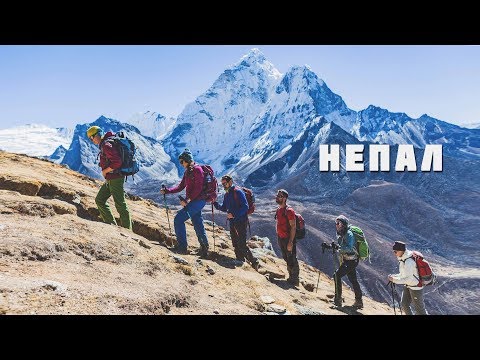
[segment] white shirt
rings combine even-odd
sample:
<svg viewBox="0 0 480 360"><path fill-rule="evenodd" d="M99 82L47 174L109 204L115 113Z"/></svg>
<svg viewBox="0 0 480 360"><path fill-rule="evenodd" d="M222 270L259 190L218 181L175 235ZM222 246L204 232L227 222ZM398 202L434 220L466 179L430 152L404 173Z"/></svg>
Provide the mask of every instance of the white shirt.
<svg viewBox="0 0 480 360"><path fill-rule="evenodd" d="M391 275L393 279L393 283L406 285L409 288L413 290L419 290L423 289L423 286L417 286L419 282L419 277L417 268L415 260L412 257L412 253L410 250L406 250L400 258L396 257L399 262L399 274Z"/></svg>

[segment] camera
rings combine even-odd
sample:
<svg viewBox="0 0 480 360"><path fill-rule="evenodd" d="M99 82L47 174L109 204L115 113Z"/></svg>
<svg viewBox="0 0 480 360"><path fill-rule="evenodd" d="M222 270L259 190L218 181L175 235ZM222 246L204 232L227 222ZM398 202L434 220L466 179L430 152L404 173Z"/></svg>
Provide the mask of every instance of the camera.
<svg viewBox="0 0 480 360"><path fill-rule="evenodd" d="M327 242L323 242L321 246L322 248L322 253L326 252L325 251L325 249L331 249L331 245L326 243Z"/></svg>
<svg viewBox="0 0 480 360"><path fill-rule="evenodd" d="M321 246L322 246L322 253L326 252L325 251L325 249L332 249L334 252L340 248L339 245L334 242L333 242L330 244L323 242Z"/></svg>

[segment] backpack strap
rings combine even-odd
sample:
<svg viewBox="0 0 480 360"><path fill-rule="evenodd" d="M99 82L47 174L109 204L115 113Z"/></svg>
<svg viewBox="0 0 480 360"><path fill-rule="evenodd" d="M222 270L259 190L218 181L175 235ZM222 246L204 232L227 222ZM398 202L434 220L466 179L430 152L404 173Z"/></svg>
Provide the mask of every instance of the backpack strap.
<svg viewBox="0 0 480 360"><path fill-rule="evenodd" d="M113 147L115 145L115 141L114 140L115 136L111 136L111 137L106 138L102 140L99 146L100 150L99 154L97 156L97 161L100 156L104 158L106 161L107 163L107 165L108 167L110 162L109 162L104 153L103 146L104 143L108 141L110 141L112 144Z"/></svg>
<svg viewBox="0 0 480 360"><path fill-rule="evenodd" d="M234 189L233 194L234 200L237 206L238 207L239 207L239 203L237 193L235 190L237 189Z"/></svg>
<svg viewBox="0 0 480 360"><path fill-rule="evenodd" d="M287 226L289 229L290 232L290 226L287 214L287 208L291 207L289 205L285 205L287 206L284 209L283 214L285 217L287 221L286 220ZM277 213L275 213L275 220L277 220Z"/></svg>
<svg viewBox="0 0 480 360"><path fill-rule="evenodd" d="M237 206L238 208L239 206L238 195L237 197L236 192L237 194L236 189L237 191L236 187L233 194L234 198L234 200ZM247 209L247 213L246 215L247 219L247 223L249 228L250 238L251 236L251 231L249 219L248 215L248 211ZM248 202L247 200L247 204L248 206Z"/></svg>
<svg viewBox="0 0 480 360"><path fill-rule="evenodd" d="M409 258L405 259L405 261L410 258L413 260L415 264L416 270L417 268L417 272L418 278L414 273L413 277L420 282L415 286L419 287L423 286L421 282L420 276L419 274L419 270L417 262L417 259L421 257L413 252L412 251L412 256L409 257Z"/></svg>
<svg viewBox="0 0 480 360"><path fill-rule="evenodd" d="M240 208L240 206L238 198L237 191L242 191L242 189L241 188L237 188L237 186L235 186L233 193L234 200L237 207L238 208ZM248 209L246 215L248 219ZM248 198L247 200L247 208L248 206ZM245 195L246 197L246 194Z"/></svg>

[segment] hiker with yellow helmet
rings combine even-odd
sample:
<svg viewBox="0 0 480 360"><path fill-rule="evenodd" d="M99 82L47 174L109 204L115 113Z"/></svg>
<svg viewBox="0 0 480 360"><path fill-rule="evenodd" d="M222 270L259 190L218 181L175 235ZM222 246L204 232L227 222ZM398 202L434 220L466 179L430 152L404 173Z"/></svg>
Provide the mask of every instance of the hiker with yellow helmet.
<svg viewBox="0 0 480 360"><path fill-rule="evenodd" d="M113 196L115 206L120 216L121 224L124 227L132 230L132 225L130 213L126 202L124 188L125 177L115 170L121 167L122 160L117 148L113 146L113 142L108 140L116 135L112 132L108 132L104 134L103 130L98 126L91 126L87 131L87 136L94 144L99 146L100 150L100 161L99 165L102 170L102 174L106 181L101 187L97 195L95 200L102 219L105 223L117 225L116 221L108 204L107 201L110 196Z"/></svg>

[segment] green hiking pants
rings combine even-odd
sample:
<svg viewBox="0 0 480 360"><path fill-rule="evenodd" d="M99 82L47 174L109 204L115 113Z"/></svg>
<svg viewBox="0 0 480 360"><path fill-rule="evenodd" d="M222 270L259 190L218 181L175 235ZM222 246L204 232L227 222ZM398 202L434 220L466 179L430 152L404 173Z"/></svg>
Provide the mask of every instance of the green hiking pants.
<svg viewBox="0 0 480 360"><path fill-rule="evenodd" d="M101 217L105 223L117 225L116 221L108 204L107 201L110 196L113 196L115 206L120 216L122 226L131 230L132 230L132 225L130 213L126 202L124 190L124 178L116 178L118 179L106 180L105 182L101 187L96 197L95 201L100 212Z"/></svg>

